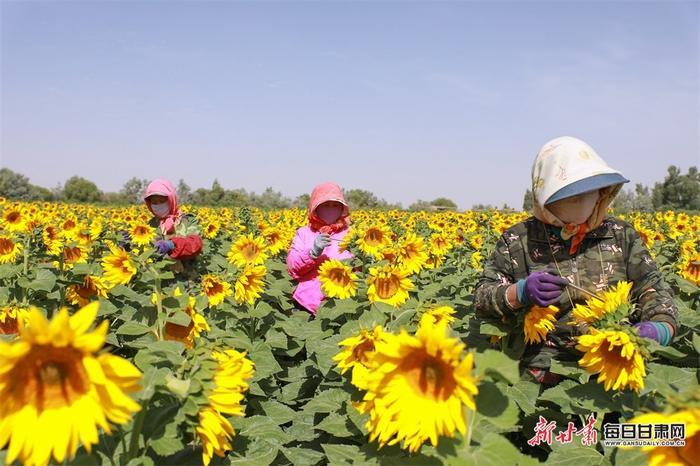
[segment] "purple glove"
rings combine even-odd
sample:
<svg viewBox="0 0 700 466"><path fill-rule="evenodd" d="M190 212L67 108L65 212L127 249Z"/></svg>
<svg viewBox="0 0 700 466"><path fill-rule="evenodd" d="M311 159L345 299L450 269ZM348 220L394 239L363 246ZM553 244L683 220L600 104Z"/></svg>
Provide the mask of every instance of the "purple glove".
<svg viewBox="0 0 700 466"><path fill-rule="evenodd" d="M518 301L525 305L534 304L543 307L550 305L557 302L563 291L564 286L568 283L566 279L546 272L534 272L525 279L519 280L517 284L517 293Z"/></svg>
<svg viewBox="0 0 700 466"><path fill-rule="evenodd" d="M174 241L170 240L160 240L155 243L155 247L159 255L164 256L168 254L175 249Z"/></svg>
<svg viewBox="0 0 700 466"><path fill-rule="evenodd" d="M644 321L636 324L633 326L638 330L638 334L642 337L652 339L664 346L669 345L671 338L671 334L668 326L662 323L656 322Z"/></svg>

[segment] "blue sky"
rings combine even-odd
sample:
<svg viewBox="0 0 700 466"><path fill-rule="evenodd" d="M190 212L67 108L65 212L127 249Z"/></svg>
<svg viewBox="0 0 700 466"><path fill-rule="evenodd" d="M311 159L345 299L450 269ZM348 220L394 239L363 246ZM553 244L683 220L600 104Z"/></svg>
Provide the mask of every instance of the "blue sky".
<svg viewBox="0 0 700 466"><path fill-rule="evenodd" d="M466 209L477 203L521 205L535 153L549 139L566 134L584 139L611 165L633 181L650 185L663 179L668 165L700 165L699 2L167 2L1 2L0 62L0 165L27 175L34 184L52 187L76 174L92 179L102 190L117 191L129 177L184 179L192 188L209 187L216 177L224 187L261 191L268 185L293 197L326 180L371 191L385 199L407 205L415 200L447 196Z"/></svg>

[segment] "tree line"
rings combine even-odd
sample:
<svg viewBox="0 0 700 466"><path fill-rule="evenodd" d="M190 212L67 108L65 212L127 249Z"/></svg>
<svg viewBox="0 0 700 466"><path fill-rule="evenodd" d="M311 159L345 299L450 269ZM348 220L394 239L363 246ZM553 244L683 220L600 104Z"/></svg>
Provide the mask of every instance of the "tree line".
<svg viewBox="0 0 700 466"><path fill-rule="evenodd" d="M0 196L13 200L34 201L57 201L119 205L138 204L149 180L134 177L126 181L118 192L102 192L94 182L79 176L72 176L61 186L51 189L31 184L27 177L3 167L0 171ZM700 211L700 174L695 166L689 168L685 175L677 166L670 165L664 180L656 183L650 188L639 183L632 189L622 189L612 205L618 212L668 210ZM266 188L261 194L243 189L226 189L215 179L210 188L191 189L184 180L180 179L176 187L180 202L201 206L255 207L265 209L306 208L310 194L302 194L294 198L288 197L270 187ZM348 189L344 192L351 209L377 209L381 210L402 209L402 204L388 202L369 191L361 189ZM431 201L418 200L407 207L410 211L457 210L459 206L452 200L442 196ZM505 203L501 208L488 204L475 204L472 210L514 210ZM528 189L524 194L523 210L532 211L533 193Z"/></svg>
<svg viewBox="0 0 700 466"><path fill-rule="evenodd" d="M94 182L79 176L73 176L62 185L49 189L31 184L26 176L3 167L0 171L0 195L8 199L27 201L61 201L75 203L91 203L117 205L137 204L142 202L142 195L150 180L134 177L125 182L119 192L102 192ZM215 179L210 188L199 188L194 190L181 178L176 185L179 202L200 206L255 207L263 209L307 208L310 194L302 194L294 198L288 197L270 187L266 188L261 194L243 189L226 189ZM402 209L402 204L388 202L369 191L361 189L344 189L345 197L352 209L377 209L381 210ZM449 199L441 197L430 201L418 200L409 206L407 210L457 210L457 204Z"/></svg>

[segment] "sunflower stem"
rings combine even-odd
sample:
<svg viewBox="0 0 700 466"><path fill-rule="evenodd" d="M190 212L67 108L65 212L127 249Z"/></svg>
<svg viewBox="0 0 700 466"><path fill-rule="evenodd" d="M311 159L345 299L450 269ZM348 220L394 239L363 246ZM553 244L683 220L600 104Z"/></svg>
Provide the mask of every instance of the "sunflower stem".
<svg viewBox="0 0 700 466"><path fill-rule="evenodd" d="M161 282L157 272L152 269L154 273L155 277L154 286L154 290L156 294L157 320L157 331L156 335L158 340L162 340L163 330L163 324L162 319L163 311L162 307L161 286Z"/></svg>
<svg viewBox="0 0 700 466"><path fill-rule="evenodd" d="M467 407L468 426L468 428L466 436L466 441L468 448L471 444L472 434L473 428L473 424L476 417L475 412L474 412L468 408Z"/></svg>
<svg viewBox="0 0 700 466"><path fill-rule="evenodd" d="M141 410L134 421L134 424L130 440L129 451L127 459L128 459L127 463L136 457L139 446L139 440L144 423L148 404L150 401L150 399L144 403Z"/></svg>

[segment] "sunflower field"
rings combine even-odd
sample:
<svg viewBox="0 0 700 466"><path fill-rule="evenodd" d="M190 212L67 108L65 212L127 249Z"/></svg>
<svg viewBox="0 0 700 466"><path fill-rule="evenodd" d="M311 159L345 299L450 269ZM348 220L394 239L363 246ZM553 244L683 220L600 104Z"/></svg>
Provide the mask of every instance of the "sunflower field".
<svg viewBox="0 0 700 466"><path fill-rule="evenodd" d="M519 371L518 356L501 350L501 340L514 329L482 321L474 316L473 291L483 265L503 231L527 217L528 213L353 211L351 230L340 246L354 253L352 261L326 261L318 272L326 298L315 317L294 307L285 258L296 229L306 224L306 211L184 207L198 219L205 245L198 259L186 264L157 256L151 244L156 235L147 208L0 201L0 459L7 464L129 465L415 465L606 464L697 464L700 457L700 361L700 217L671 211L620 215L637 229L675 293L680 324L671 347L643 343L631 332L609 329L621 310L629 310L628 283L604 292L604 303L592 301L576 309L575 317L592 326L590 333L579 338L579 348L585 354L578 363L554 363L551 370L564 379L550 388L531 382ZM602 445L602 423L605 416L623 421L684 423L686 447L613 448ZM523 346L545 336L553 317L549 310L540 308L516 324ZM119 241L126 230L132 246L124 249ZM594 357L601 347L618 359Z"/></svg>

